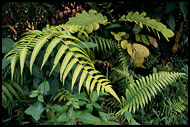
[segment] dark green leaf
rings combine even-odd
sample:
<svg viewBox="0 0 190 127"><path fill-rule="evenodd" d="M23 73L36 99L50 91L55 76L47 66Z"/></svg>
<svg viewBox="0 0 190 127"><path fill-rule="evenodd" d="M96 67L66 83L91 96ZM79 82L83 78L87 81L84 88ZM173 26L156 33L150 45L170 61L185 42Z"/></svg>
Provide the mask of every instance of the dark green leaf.
<svg viewBox="0 0 190 127"><path fill-rule="evenodd" d="M82 122L84 124L89 124L98 125L99 124L100 126L101 120L97 117L96 117L91 114L87 112L82 112L79 116L79 118Z"/></svg>
<svg viewBox="0 0 190 127"><path fill-rule="evenodd" d="M10 59L9 61L6 57L5 59L2 59L2 70L4 70L10 63Z"/></svg>
<svg viewBox="0 0 190 127"><path fill-rule="evenodd" d="M84 42L88 47L89 48L93 48L99 46L95 43L91 42ZM78 43L79 46L83 48L86 48L82 43Z"/></svg>
<svg viewBox="0 0 190 127"><path fill-rule="evenodd" d="M44 102L43 95L40 95L39 94L38 99L40 102Z"/></svg>
<svg viewBox="0 0 190 127"><path fill-rule="evenodd" d="M106 26L105 30L106 29L108 29L121 27L121 25L119 24L113 24Z"/></svg>
<svg viewBox="0 0 190 127"><path fill-rule="evenodd" d="M69 107L65 105L63 106L57 104L53 104L55 105L51 106L51 109L57 112L65 112L68 108Z"/></svg>
<svg viewBox="0 0 190 127"><path fill-rule="evenodd" d="M99 98L97 92L93 91L90 97L92 103L96 102L98 99Z"/></svg>
<svg viewBox="0 0 190 127"><path fill-rule="evenodd" d="M173 16L171 15L170 15L168 24L171 29L174 30L175 26L175 21Z"/></svg>
<svg viewBox="0 0 190 127"><path fill-rule="evenodd" d="M169 2L166 8L165 13L168 14L172 12L173 12L174 8L175 10L176 5L177 4L173 2Z"/></svg>
<svg viewBox="0 0 190 127"><path fill-rule="evenodd" d="M92 104L87 104L86 107L88 110L90 114L93 110Z"/></svg>
<svg viewBox="0 0 190 127"><path fill-rule="evenodd" d="M38 86L39 82L40 84L40 79L38 78L34 78L33 80L33 84L34 88L36 88L37 90Z"/></svg>
<svg viewBox="0 0 190 127"><path fill-rule="evenodd" d="M2 38L2 53L7 53L15 47L15 44L13 40L9 38Z"/></svg>
<svg viewBox="0 0 190 127"><path fill-rule="evenodd" d="M36 102L28 108L25 110L25 113L32 116L37 122L39 120L41 115L45 108L43 106L41 102L38 101Z"/></svg>
<svg viewBox="0 0 190 127"><path fill-rule="evenodd" d="M180 2L180 7L183 13L184 20L185 20L188 14L188 10L186 4L188 4L184 2Z"/></svg>
<svg viewBox="0 0 190 127"><path fill-rule="evenodd" d="M67 113L63 113L58 117L57 121L62 122L68 121L68 114Z"/></svg>
<svg viewBox="0 0 190 127"><path fill-rule="evenodd" d="M101 109L101 106L97 103L93 103L93 106L98 109Z"/></svg>
<svg viewBox="0 0 190 127"><path fill-rule="evenodd" d="M79 106L82 106L86 104L86 101L80 101L78 102Z"/></svg>
<svg viewBox="0 0 190 127"><path fill-rule="evenodd" d="M55 80L49 80L51 81L47 80L50 82L49 86L50 84L50 89L49 93L53 95L54 97L56 95L58 90L59 90L59 87L60 83L58 79L53 79Z"/></svg>
<svg viewBox="0 0 190 127"><path fill-rule="evenodd" d="M76 102L74 102L73 105L74 107L79 109L80 108L78 103Z"/></svg>
<svg viewBox="0 0 190 127"><path fill-rule="evenodd" d="M39 66L35 65L33 65L32 71L32 75L33 75L38 78L43 78L43 72L41 71Z"/></svg>
<svg viewBox="0 0 190 127"><path fill-rule="evenodd" d="M107 114L103 112L98 112L99 114L102 118L102 120L107 121L109 120L109 118L108 114Z"/></svg>
<svg viewBox="0 0 190 127"><path fill-rule="evenodd" d="M49 82L47 81L45 81L41 83L38 88L42 94L45 90L45 93L49 92L50 87L49 86Z"/></svg>

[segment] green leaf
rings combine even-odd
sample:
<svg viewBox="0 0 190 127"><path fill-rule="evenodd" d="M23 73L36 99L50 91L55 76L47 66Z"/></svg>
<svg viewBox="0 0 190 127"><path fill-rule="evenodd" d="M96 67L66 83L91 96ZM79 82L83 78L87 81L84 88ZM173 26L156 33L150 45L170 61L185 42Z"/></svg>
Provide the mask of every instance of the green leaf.
<svg viewBox="0 0 190 127"><path fill-rule="evenodd" d="M166 5L165 13L168 14L173 12L173 11L176 7L176 3L174 2L169 2L167 6Z"/></svg>
<svg viewBox="0 0 190 127"><path fill-rule="evenodd" d="M87 75L87 71L85 70L84 69L80 78L79 86L78 91L80 93L81 88L84 81Z"/></svg>
<svg viewBox="0 0 190 127"><path fill-rule="evenodd" d="M49 86L49 82L47 81L45 81L41 83L38 88L43 95L43 91L47 91L45 92L48 93L50 88Z"/></svg>
<svg viewBox="0 0 190 127"><path fill-rule="evenodd" d="M142 23L141 24L141 28L139 25L135 24L132 30L134 33L139 33L141 31Z"/></svg>
<svg viewBox="0 0 190 127"><path fill-rule="evenodd" d="M87 77L86 84L86 88L89 95L90 83L93 77L90 75Z"/></svg>
<svg viewBox="0 0 190 127"><path fill-rule="evenodd" d="M141 38L144 44L149 45L149 42L145 35L141 35Z"/></svg>
<svg viewBox="0 0 190 127"><path fill-rule="evenodd" d="M38 99L40 102L44 102L43 95L40 95L39 94Z"/></svg>
<svg viewBox="0 0 190 127"><path fill-rule="evenodd" d="M11 60L11 79L13 82L13 76L16 63L17 57L16 53Z"/></svg>
<svg viewBox="0 0 190 127"><path fill-rule="evenodd" d="M15 82L10 82L14 88L16 88L19 93L23 96L25 96L25 95L22 89L19 84L18 84Z"/></svg>
<svg viewBox="0 0 190 127"><path fill-rule="evenodd" d="M95 125L94 124L96 125L101 123L101 120L97 117L94 116L87 112L83 112L83 114L82 112L78 118L82 121L83 124L87 124L87 125L91 124Z"/></svg>
<svg viewBox="0 0 190 127"><path fill-rule="evenodd" d="M38 96L38 93L33 93L29 95L30 98L34 98L34 97Z"/></svg>
<svg viewBox="0 0 190 127"><path fill-rule="evenodd" d="M43 73L41 69L40 71L40 67L34 64L32 70L32 75L33 75L37 78L43 78Z"/></svg>
<svg viewBox="0 0 190 127"><path fill-rule="evenodd" d="M32 75L32 67L37 55L42 47L48 40L47 40L51 34L50 35L45 37L41 40L39 38L39 40L36 44L33 50L30 61L30 72Z"/></svg>
<svg viewBox="0 0 190 127"><path fill-rule="evenodd" d="M10 64L10 60L7 58L3 59L2 60L2 70L3 70Z"/></svg>
<svg viewBox="0 0 190 127"><path fill-rule="evenodd" d="M188 3L186 2L180 2L180 7L183 13L184 20L185 20L188 14L188 10L186 4Z"/></svg>
<svg viewBox="0 0 190 127"><path fill-rule="evenodd" d="M67 46L63 45L59 48L59 49L56 55L54 60L54 64L49 75L49 77L57 65L60 59L66 50L67 48Z"/></svg>
<svg viewBox="0 0 190 127"><path fill-rule="evenodd" d="M80 71L81 71L82 67L82 65L78 64L75 70L73 75L72 82L71 90L73 90L74 85L76 80L78 76Z"/></svg>
<svg viewBox="0 0 190 127"><path fill-rule="evenodd" d="M113 96L121 103L120 99L119 98L113 89L108 85L106 86L105 87L105 91L109 93Z"/></svg>
<svg viewBox="0 0 190 127"><path fill-rule="evenodd" d="M55 105L51 106L51 109L57 112L63 112L67 111L68 107L67 105L62 106L57 104L53 104Z"/></svg>
<svg viewBox="0 0 190 127"><path fill-rule="evenodd" d="M169 29L164 29L163 31L162 29L162 34L166 36L167 37L173 37L174 35L173 31Z"/></svg>
<svg viewBox="0 0 190 127"><path fill-rule="evenodd" d="M141 38L139 34L135 34L135 38L137 42L140 42L141 40Z"/></svg>
<svg viewBox="0 0 190 127"><path fill-rule="evenodd" d="M93 48L99 46L95 43L91 42L84 42L88 47L89 48ZM77 44L82 48L87 48L85 46L80 43Z"/></svg>
<svg viewBox="0 0 190 127"><path fill-rule="evenodd" d="M23 70L26 56L28 51L27 47L26 47L22 49L20 53L20 62L21 72L21 76L22 74Z"/></svg>
<svg viewBox="0 0 190 127"><path fill-rule="evenodd" d="M104 29L108 29L121 27L121 25L117 23L118 24L113 24L106 26L106 28Z"/></svg>
<svg viewBox="0 0 190 127"><path fill-rule="evenodd" d="M173 16L171 15L170 15L168 24L170 28L170 29L174 30L175 26L175 21Z"/></svg>
<svg viewBox="0 0 190 127"><path fill-rule="evenodd" d="M57 120L57 121L62 122L68 121L68 113L64 113L66 112L63 113L60 115L59 116Z"/></svg>
<svg viewBox="0 0 190 127"><path fill-rule="evenodd" d="M157 43L156 39L150 36L148 36L149 41L156 49L158 47L158 43Z"/></svg>
<svg viewBox="0 0 190 127"><path fill-rule="evenodd" d="M73 55L73 53L72 52L68 52L64 58L62 64L61 63L60 74L60 79L62 82L62 76L65 69L69 61Z"/></svg>
<svg viewBox="0 0 190 127"><path fill-rule="evenodd" d="M7 53L15 47L15 43L12 39L8 38L2 38L2 53Z"/></svg>
<svg viewBox="0 0 190 127"><path fill-rule="evenodd" d="M78 60L79 59L73 58L69 64L68 64L66 69L65 70L64 74L63 75L62 82L64 86L64 82L66 77L71 69Z"/></svg>
<svg viewBox="0 0 190 127"><path fill-rule="evenodd" d="M13 100L12 96L9 91L6 87L2 85L2 90L5 95L11 100L12 103L13 101Z"/></svg>
<svg viewBox="0 0 190 127"><path fill-rule="evenodd" d="M46 52L44 56L42 66L41 64L41 69L42 69L49 56L55 47L55 46L62 40L56 37L49 43L49 44L47 48L46 47Z"/></svg>
<svg viewBox="0 0 190 127"><path fill-rule="evenodd" d="M6 82L3 82L3 84L9 91L12 95L14 95L20 102L20 98L16 91L15 91L11 85Z"/></svg>
<svg viewBox="0 0 190 127"><path fill-rule="evenodd" d="M86 101L80 101L78 102L79 106L83 106L86 105Z"/></svg>
<svg viewBox="0 0 190 127"><path fill-rule="evenodd" d="M109 120L109 118L108 114L107 114L103 112L98 112L102 119L102 120L107 121Z"/></svg>
<svg viewBox="0 0 190 127"><path fill-rule="evenodd" d="M80 109L79 104L76 102L74 102L73 105L75 108Z"/></svg>
<svg viewBox="0 0 190 127"><path fill-rule="evenodd" d="M98 99L98 97L97 92L93 91L90 97L92 103L96 102Z"/></svg>
<svg viewBox="0 0 190 127"><path fill-rule="evenodd" d="M43 106L41 102L38 101L36 102L35 103L25 110L25 112L27 115L31 115L37 122L39 120L41 115L45 108Z"/></svg>
<svg viewBox="0 0 190 127"><path fill-rule="evenodd" d="M87 108L89 113L92 113L93 109L92 104L86 104L86 108Z"/></svg>
<svg viewBox="0 0 190 127"><path fill-rule="evenodd" d="M93 103L93 106L98 109L99 109L103 108L97 103Z"/></svg>

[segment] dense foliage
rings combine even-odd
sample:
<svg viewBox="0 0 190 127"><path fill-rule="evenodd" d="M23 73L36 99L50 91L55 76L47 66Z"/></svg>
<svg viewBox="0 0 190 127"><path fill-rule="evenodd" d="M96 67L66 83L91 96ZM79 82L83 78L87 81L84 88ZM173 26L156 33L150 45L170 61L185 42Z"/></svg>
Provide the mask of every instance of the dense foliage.
<svg viewBox="0 0 190 127"><path fill-rule="evenodd" d="M135 3L135 11L133 2L117 2L113 3L105 2L47 2L43 3L33 2L5 2L2 7L2 52L4 57L2 60L2 121L3 125L10 125L14 124L21 125L110 125L186 125L188 121L188 92L187 88L188 76L188 42L187 29L188 3L182 2L154 3Z"/></svg>

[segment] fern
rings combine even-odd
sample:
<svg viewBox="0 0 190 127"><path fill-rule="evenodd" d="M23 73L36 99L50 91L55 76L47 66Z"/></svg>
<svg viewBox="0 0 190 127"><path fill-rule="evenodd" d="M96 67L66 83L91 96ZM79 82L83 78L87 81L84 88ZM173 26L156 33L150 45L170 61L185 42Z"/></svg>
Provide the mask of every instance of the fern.
<svg viewBox="0 0 190 127"><path fill-rule="evenodd" d="M74 98L73 97L72 93L67 90L63 88L62 88L60 89L59 89L57 94L53 97L53 101L54 101L58 99L58 103L62 101L62 100L66 101L67 99L67 102L70 98Z"/></svg>
<svg viewBox="0 0 190 127"><path fill-rule="evenodd" d="M96 44L98 44L96 45L98 46L93 48L93 52L97 51L98 53L102 52L103 53L107 53L109 51L115 51L117 48L117 42L115 40L109 39L104 38L96 36L89 36L89 38L83 37L82 40L86 42L92 42Z"/></svg>
<svg viewBox="0 0 190 127"><path fill-rule="evenodd" d="M134 112L139 109L139 104L141 107L141 108L147 104L148 104L148 98L150 102L151 101L151 97L156 95L158 91L160 92L168 85L174 82L175 82L176 79L185 75L185 73L169 72L158 72L160 73L155 73L151 75L144 77L141 78L143 79L136 80L134 84L130 84L129 88L127 89L126 90L126 99L123 98L123 108L117 112L117 115L122 115L125 111L129 111L129 112L133 111Z"/></svg>
<svg viewBox="0 0 190 127"><path fill-rule="evenodd" d="M71 18L66 24L78 25L86 27L84 29L89 33L90 33L94 30L100 29L99 28L99 24L103 24L106 25L107 23L107 17L104 16L100 13L94 13L91 11L87 12L89 13L85 12L82 12L82 14L78 13L77 13L75 17Z"/></svg>
<svg viewBox="0 0 190 127"><path fill-rule="evenodd" d="M100 88L104 93L104 90L112 95L120 102L120 100L114 91L111 87L110 82L107 78L94 68L94 66L90 59L90 58L85 49L78 45L81 43L89 50L88 46L82 41L76 37L71 34L76 33L83 33L87 35L84 28L86 28L85 23L89 25L90 24L94 24L93 28L97 29L97 24L106 22L102 19L102 15L98 14L86 13L82 13L77 17L72 18L65 24L57 26L51 26L47 25L42 31L34 30L24 33L25 36L19 41L16 43L16 47L12 50L6 54L5 58L8 58L11 62L11 77L13 81L13 76L15 68L16 63L18 59L20 60L21 76L23 71L25 60L27 55L31 54L30 61L30 72L32 75L32 67L37 56L39 52L46 43L48 43L41 67L42 69L49 57L49 56L57 44L61 43L62 44L57 53L54 60L54 64L51 71L49 75L52 73L55 68L62 57L64 56L60 69L60 79L63 85L68 74L75 65L77 66L74 71L72 79L71 89L73 89L76 80L80 72L82 73L79 83L79 93L86 78L86 88L88 93L93 91L96 84L97 86L97 92L99 96ZM86 20L81 25L75 25L79 17L86 17L90 15L94 19ZM82 21L84 20L79 20Z"/></svg>
<svg viewBox="0 0 190 127"><path fill-rule="evenodd" d="M21 87L15 82L14 82L7 80L8 81L3 81L2 84L2 105L3 107L7 107L8 103L8 99L9 100L13 103L14 103L13 95L20 103L21 101L21 97L25 97L25 96Z"/></svg>
<svg viewBox="0 0 190 127"><path fill-rule="evenodd" d="M150 32L149 28L151 28L156 35L157 32L157 36L158 36L160 40L160 36L158 32L161 32L168 42L169 40L167 39L174 36L174 33L163 24L162 23L155 20L156 19L151 19L148 17L144 17L146 16L146 12L142 12L140 15L139 12L129 12L127 16L125 15L123 15L120 19L120 21L125 21L136 22L134 23L139 24L139 25L142 29L144 24ZM156 29L156 33L155 31Z"/></svg>

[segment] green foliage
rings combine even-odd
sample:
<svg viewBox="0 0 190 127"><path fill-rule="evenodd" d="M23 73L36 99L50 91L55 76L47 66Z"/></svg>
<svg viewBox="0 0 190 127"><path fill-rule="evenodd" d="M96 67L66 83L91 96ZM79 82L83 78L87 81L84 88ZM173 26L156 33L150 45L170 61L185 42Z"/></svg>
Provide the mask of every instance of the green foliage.
<svg viewBox="0 0 190 127"><path fill-rule="evenodd" d="M131 8L135 6L130 2L117 2L113 4L108 2L88 2L78 6L79 2L40 3L20 4L15 2L3 4L3 26L2 51L4 58L2 61L2 106L4 107L2 121L3 125L9 125L16 124L23 125L27 124L44 125L143 125L154 125L187 124L188 120L188 93L187 88L188 76L188 69L186 55L186 49L188 38L185 33L187 32L187 3L183 2L175 3L161 3L141 4L135 3L136 9ZM175 41L173 48L174 54L168 50L173 43L164 43L170 39ZM12 20L5 23L7 16ZM127 6L127 11L119 9ZM30 12L32 17L25 18ZM165 38L160 37L159 32L162 33ZM152 35L153 31L159 39ZM50 14L49 11L53 13L53 19ZM16 17L18 23L14 25ZM91 7L93 10L85 10ZM176 32L176 38L172 38ZM66 15L72 18L65 18ZM36 13L31 13L34 9ZM15 42L9 38L14 38ZM22 39L17 41L17 37ZM144 26L149 30L143 29ZM176 12L175 16L172 12ZM181 71L185 73L178 73Z"/></svg>
<svg viewBox="0 0 190 127"><path fill-rule="evenodd" d="M131 112L132 111L134 112L139 109L139 106L141 106L141 108L147 104L148 104L148 98L150 102L151 101L151 97L157 95L157 92L160 92L170 84L174 82L175 82L176 79L185 75L184 73L180 73L174 72L173 73L167 72L158 72L160 73L155 73L151 75L144 77L141 78L143 79L136 80L135 83L129 85L129 86L126 90L126 99L123 98L123 108L116 114L120 115L127 111Z"/></svg>
<svg viewBox="0 0 190 127"><path fill-rule="evenodd" d="M21 98L24 98L25 96L23 91L20 85L15 82L14 82L7 80L8 81L3 81L2 84L2 105L5 109L9 104L9 101L13 103L14 103L13 95L19 102L21 102Z"/></svg>
<svg viewBox="0 0 190 127"><path fill-rule="evenodd" d="M89 11L87 14L87 12L83 12L81 13L83 14L77 13L75 17L71 18L66 24L81 25L86 27L86 31L89 33L90 33L94 30L100 29L99 28L99 24L105 24L106 26L107 22L107 18L100 13Z"/></svg>
<svg viewBox="0 0 190 127"><path fill-rule="evenodd" d="M97 46L98 47L93 47L93 52L97 51L99 54L99 52L106 53L111 50L112 51L116 50L117 46L117 42L113 41L115 40L103 38L98 36L89 36L89 38L82 38L83 41L88 42L92 42L96 44Z"/></svg>
<svg viewBox="0 0 190 127"><path fill-rule="evenodd" d="M76 25L72 25L79 19L72 18L74 19L70 19L70 20L75 22L73 24L69 21L68 24L60 25L55 27L53 26L51 27L47 25L42 31L36 30L31 31L24 33L27 36L24 36L21 40L17 42L16 48L15 48L8 53L5 57L6 58L10 59L11 63L11 74L12 80L17 59L20 57L20 58L21 76L22 74L25 60L29 50L33 48L33 49L30 60L30 71L32 75L32 67L37 56L42 47L51 39L50 43L49 44L46 49L46 50L41 67L41 70L44 65L55 46L59 43L63 43L62 44L60 48L55 57L54 64L54 65L50 73L50 75L58 63L60 59L64 54L65 52L65 56L61 65L60 72L60 81L61 79L63 86L65 81L66 77L76 63L77 65L76 70L74 71L71 88L72 90L80 71L82 72L82 73L79 84L79 93L80 91L85 78L86 80L86 88L88 92L93 90L96 83L97 83L97 91L99 95L100 88L102 85L102 91L104 91L108 92L114 96L119 102L120 100L109 84L111 82L103 75L101 75L99 71L95 70L91 61L88 55L85 50L78 45L72 41L67 40L67 39L71 39L75 41L81 42L88 49L89 49L86 44L77 38L71 35L71 33L80 32L86 33L80 28L83 28L83 26ZM84 13L80 16L86 16L86 13ZM101 17L101 15L92 15L94 16ZM104 20L101 20L100 23L104 23ZM92 84L90 85L91 80ZM89 23L90 21L86 22Z"/></svg>
<svg viewBox="0 0 190 127"><path fill-rule="evenodd" d="M157 32L157 36L160 38L159 34L158 32L161 32L163 35L167 40L168 42L169 40L167 39L175 35L174 34L174 33L163 24L162 23L155 20L156 19L151 19L148 17L146 17L146 12L143 12L139 14L139 12L134 12L136 13L130 12L129 12L127 16L125 15L124 15L119 19L122 21L127 21L134 22L140 26L142 29L144 24L147 28L149 31L149 26L153 31L155 34L155 31L154 30L159 31Z"/></svg>
<svg viewBox="0 0 190 127"><path fill-rule="evenodd" d="M39 101L36 102L30 106L30 107L25 110L25 112L27 115L31 115L37 122L39 120L41 115L44 110L44 108L41 102Z"/></svg>

